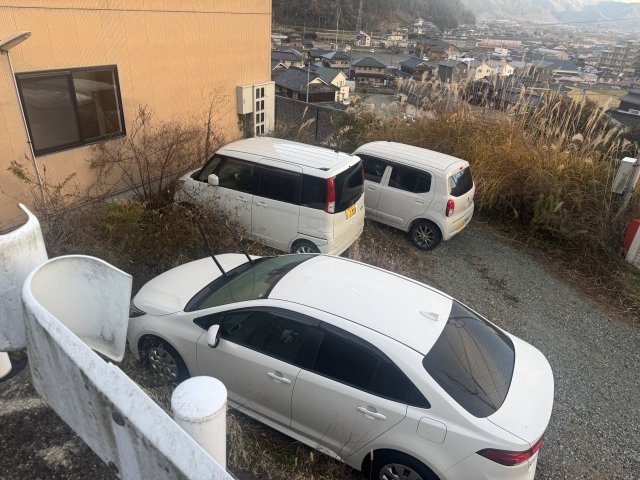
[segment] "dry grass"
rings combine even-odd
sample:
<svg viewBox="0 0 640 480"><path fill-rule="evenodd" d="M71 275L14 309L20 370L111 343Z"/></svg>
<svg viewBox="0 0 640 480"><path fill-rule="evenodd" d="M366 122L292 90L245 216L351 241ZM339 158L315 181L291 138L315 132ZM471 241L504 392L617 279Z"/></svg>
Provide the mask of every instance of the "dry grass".
<svg viewBox="0 0 640 480"><path fill-rule="evenodd" d="M476 207L480 214L493 220L519 239L539 246L588 275L593 281L608 289L617 302L636 312L640 312L640 296L638 274L622 261L622 240L630 219L640 217L640 191L636 190L626 208L621 208L621 199L610 191L620 157L637 155L637 147L624 139L618 130L609 128L600 110L586 107L551 94L539 108L531 111L522 104L506 112L471 107L463 101L429 111L415 120L383 117L369 111L352 111L338 127L333 142L348 152L369 141L388 140L424 147L468 160L472 167L477 188Z"/></svg>

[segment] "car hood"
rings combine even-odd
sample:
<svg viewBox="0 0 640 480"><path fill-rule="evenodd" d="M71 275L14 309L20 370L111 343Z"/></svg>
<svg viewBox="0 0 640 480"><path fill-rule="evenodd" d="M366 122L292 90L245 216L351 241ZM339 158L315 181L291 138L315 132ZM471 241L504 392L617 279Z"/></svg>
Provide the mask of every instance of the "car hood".
<svg viewBox="0 0 640 480"><path fill-rule="evenodd" d="M554 381L551 368L547 360L541 352L534 347L512 335L509 335L515 347L515 361L512 379L506 398L498 411L486 418L491 422L527 442L532 446L544 433L548 425L553 407Z"/></svg>
<svg viewBox="0 0 640 480"><path fill-rule="evenodd" d="M156 277L144 285L133 299L135 307L151 315L160 316L182 311L188 302L195 294L222 274L210 256L199 260L188 263L172 269ZM244 254L223 254L215 256L224 270L228 271L248 261Z"/></svg>

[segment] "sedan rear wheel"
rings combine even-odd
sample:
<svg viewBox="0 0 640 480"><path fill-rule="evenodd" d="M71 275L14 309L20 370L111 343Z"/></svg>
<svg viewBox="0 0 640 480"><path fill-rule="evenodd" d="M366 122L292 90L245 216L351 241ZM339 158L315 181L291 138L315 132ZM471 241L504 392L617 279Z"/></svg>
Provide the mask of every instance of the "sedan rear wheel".
<svg viewBox="0 0 640 480"><path fill-rule="evenodd" d="M425 465L421 462L410 456L396 451L385 451L374 453L374 459L370 466L365 464L363 468L365 476L379 480L438 480L438 477Z"/></svg>
<svg viewBox="0 0 640 480"><path fill-rule="evenodd" d="M316 245L309 241L305 240L298 240L294 245L292 249L292 253L310 254L315 253L320 253L320 251Z"/></svg>

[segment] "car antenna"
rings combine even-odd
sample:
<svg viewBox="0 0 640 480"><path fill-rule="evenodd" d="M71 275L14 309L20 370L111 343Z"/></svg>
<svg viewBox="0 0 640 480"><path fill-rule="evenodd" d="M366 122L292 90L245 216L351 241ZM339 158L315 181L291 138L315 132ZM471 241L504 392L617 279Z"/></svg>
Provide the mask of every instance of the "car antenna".
<svg viewBox="0 0 640 480"><path fill-rule="evenodd" d="M223 223L231 235L231 236L238 247L244 254L247 258L250 264L254 264L255 260L251 258L244 247L241 243L236 237L236 236L232 230L225 221L221 222Z"/></svg>
<svg viewBox="0 0 640 480"><path fill-rule="evenodd" d="M200 222L196 221L195 222L201 234L206 248L209 255L213 260L216 265L219 269L224 277L228 276L227 275L227 274L224 270L219 262L216 258L212 253L209 246L206 236Z"/></svg>

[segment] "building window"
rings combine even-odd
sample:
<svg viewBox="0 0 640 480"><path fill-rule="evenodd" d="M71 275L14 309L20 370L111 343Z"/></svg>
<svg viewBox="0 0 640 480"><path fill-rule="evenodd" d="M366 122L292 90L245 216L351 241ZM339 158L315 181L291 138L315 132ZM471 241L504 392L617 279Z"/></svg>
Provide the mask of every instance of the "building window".
<svg viewBox="0 0 640 480"><path fill-rule="evenodd" d="M117 71L116 66L62 70L17 74L16 78L35 154L40 155L76 147L116 136L125 134L124 121L120 96Z"/></svg>

